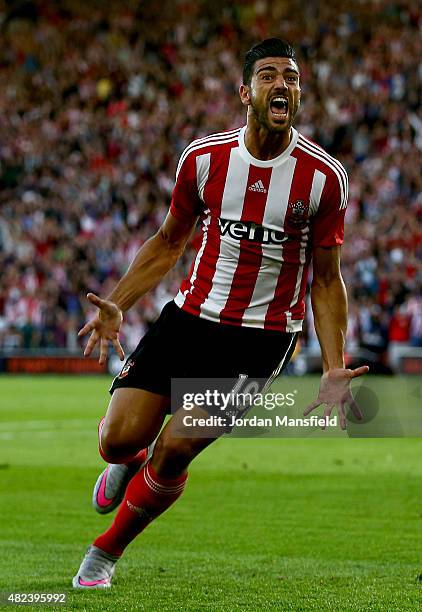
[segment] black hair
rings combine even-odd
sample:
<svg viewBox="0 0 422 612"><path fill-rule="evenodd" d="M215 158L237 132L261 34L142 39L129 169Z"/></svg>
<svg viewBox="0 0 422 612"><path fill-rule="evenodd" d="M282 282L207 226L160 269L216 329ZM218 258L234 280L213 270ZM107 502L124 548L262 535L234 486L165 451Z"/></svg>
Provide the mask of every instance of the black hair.
<svg viewBox="0 0 422 612"><path fill-rule="evenodd" d="M269 38L255 45L246 53L243 70L243 84L248 85L250 84L253 72L254 65L257 60L267 57L286 57L296 61L295 51L289 43L278 38Z"/></svg>

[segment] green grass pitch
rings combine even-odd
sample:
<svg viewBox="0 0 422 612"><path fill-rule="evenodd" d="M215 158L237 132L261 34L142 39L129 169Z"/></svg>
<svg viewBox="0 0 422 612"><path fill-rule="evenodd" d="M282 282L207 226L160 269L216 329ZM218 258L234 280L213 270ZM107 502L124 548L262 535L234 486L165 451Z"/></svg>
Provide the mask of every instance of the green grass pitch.
<svg viewBox="0 0 422 612"><path fill-rule="evenodd" d="M91 509L91 488L103 464L96 450L96 424L107 402L108 379L99 377L7 377L0 378L0 592L67 592L67 605L27 607L23 609L107 611L212 611L219 612L275 610L286 611L402 611L422 609L422 515L422 444L418 438L362 439L337 438L301 439L220 439L193 463L186 493L172 509L156 521L131 545L117 568L114 586L110 591L74 592L69 585L88 543L108 526L111 517L98 515ZM396 386L395 379L376 379L377 389L391 396ZM318 379L302 378L296 384L313 392Z"/></svg>

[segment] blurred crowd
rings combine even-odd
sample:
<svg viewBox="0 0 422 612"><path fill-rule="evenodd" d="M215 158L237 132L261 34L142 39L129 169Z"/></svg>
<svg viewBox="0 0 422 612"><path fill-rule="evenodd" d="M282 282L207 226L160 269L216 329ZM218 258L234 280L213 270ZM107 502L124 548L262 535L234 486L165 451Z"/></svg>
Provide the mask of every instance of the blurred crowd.
<svg viewBox="0 0 422 612"><path fill-rule="evenodd" d="M162 0L159 6L152 2L38 1L0 2L0 349L60 347L78 349L77 331L91 312L85 297L88 290L105 296L127 267L140 245L157 230L168 209L178 156L193 138L243 125L246 117L237 93L245 50L264 37L278 36L289 40L296 48L302 76L302 107L295 126L342 161L350 175L350 194L343 251L343 272L350 299L349 351L361 347L374 352L385 365L394 363L396 345L422 346L422 178L421 167L422 129L421 90L422 68L422 23L419 0L374 0L315 2L261 0L224 2L217 0ZM192 244L176 268L126 316L122 334L124 347L130 351L167 300L174 296L193 250ZM302 340L311 347L315 341L310 316Z"/></svg>

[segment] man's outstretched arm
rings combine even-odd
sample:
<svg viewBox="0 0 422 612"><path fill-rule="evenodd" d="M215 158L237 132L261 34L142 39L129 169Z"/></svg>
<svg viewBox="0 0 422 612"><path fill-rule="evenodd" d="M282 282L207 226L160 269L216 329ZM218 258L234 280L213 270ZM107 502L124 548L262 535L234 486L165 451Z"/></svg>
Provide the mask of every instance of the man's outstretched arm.
<svg viewBox="0 0 422 612"><path fill-rule="evenodd" d="M340 269L340 246L315 248L313 258L313 279L311 287L311 298L315 328L321 348L324 372L336 368L344 368L344 350L347 327L347 313L348 307L346 290Z"/></svg>
<svg viewBox="0 0 422 612"><path fill-rule="evenodd" d="M364 374L369 370L368 366L363 366L353 370L345 368L344 359L344 350L347 327L347 297L346 290L340 269L340 246L331 247L316 247L313 256L313 279L311 287L311 298L315 327L321 349L323 364L323 373L318 398L305 411L305 415L322 403L326 405L324 416L329 416L334 406L338 407L342 430L346 427L345 405L349 404L358 419L362 417L359 409L350 392L350 383L351 379Z"/></svg>
<svg viewBox="0 0 422 612"><path fill-rule="evenodd" d="M169 213L164 222L156 234L142 245L126 272L107 299L115 303L123 313L127 310L144 295L158 284L167 273L175 264L183 252L187 242L197 222L197 216L185 221L181 221Z"/></svg>
<svg viewBox="0 0 422 612"><path fill-rule="evenodd" d="M164 276L175 264L183 252L187 242L197 222L197 216L180 220L169 213L161 227L155 235L142 245L128 269L109 296L104 300L91 293L87 295L88 300L98 308L97 315L82 328L78 335L83 336L91 331L91 335L84 351L84 356L89 356L99 340L100 342L100 364L104 363L107 357L109 341L113 344L120 358L124 359L124 353L119 341L118 336L124 312L161 281Z"/></svg>

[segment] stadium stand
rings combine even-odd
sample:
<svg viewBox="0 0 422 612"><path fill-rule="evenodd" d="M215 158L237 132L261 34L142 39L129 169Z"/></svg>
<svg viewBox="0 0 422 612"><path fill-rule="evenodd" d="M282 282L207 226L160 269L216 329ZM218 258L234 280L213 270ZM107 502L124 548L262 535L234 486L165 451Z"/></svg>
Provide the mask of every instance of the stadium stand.
<svg viewBox="0 0 422 612"><path fill-rule="evenodd" d="M403 346L422 347L422 175L421 171L422 127L421 93L422 21L417 0L304 2L234 1L161 0L158 10L155 2L71 2L4 2L0 18L0 350L78 348L77 331L88 315L87 289L105 296L141 245L158 228L168 209L178 156L193 138L242 125L246 117L237 96L243 53L259 39L273 35L285 38L296 46L302 74L303 103L296 127L341 160L350 175L350 196L346 222L346 242L343 249L343 272L350 298L349 351L366 350L384 367L395 367ZM130 351L165 302L175 294L196 240L162 285L127 315L122 332L123 345ZM309 315L303 342L311 351L317 341Z"/></svg>

